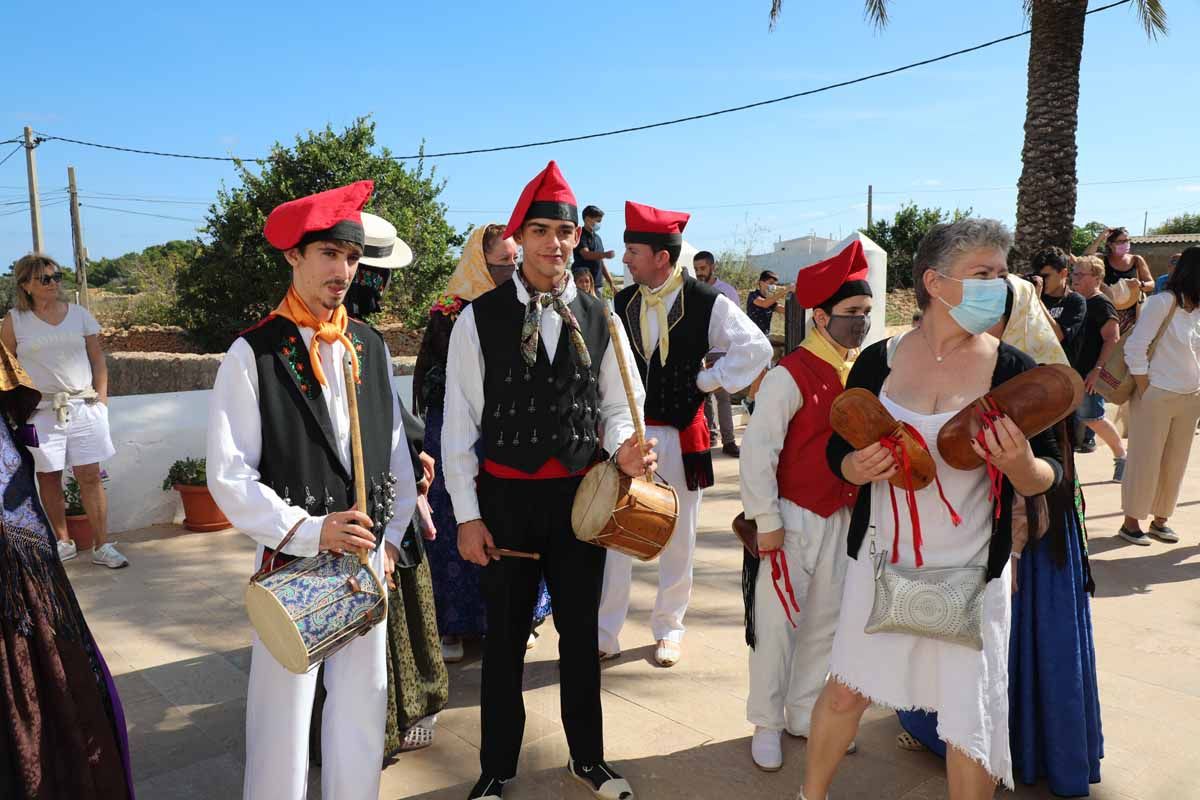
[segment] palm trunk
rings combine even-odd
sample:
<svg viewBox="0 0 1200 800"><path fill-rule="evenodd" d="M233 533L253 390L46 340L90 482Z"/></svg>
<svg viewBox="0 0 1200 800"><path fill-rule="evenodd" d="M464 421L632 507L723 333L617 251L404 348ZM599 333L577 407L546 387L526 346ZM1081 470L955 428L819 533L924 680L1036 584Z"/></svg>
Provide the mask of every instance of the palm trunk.
<svg viewBox="0 0 1200 800"><path fill-rule="evenodd" d="M1022 152L1023 169L1018 185L1017 220L1013 267L1024 268L1037 249L1052 245L1070 249L1077 195L1076 175L1079 78L1087 0L1033 0L1032 5L1024 148Z"/></svg>

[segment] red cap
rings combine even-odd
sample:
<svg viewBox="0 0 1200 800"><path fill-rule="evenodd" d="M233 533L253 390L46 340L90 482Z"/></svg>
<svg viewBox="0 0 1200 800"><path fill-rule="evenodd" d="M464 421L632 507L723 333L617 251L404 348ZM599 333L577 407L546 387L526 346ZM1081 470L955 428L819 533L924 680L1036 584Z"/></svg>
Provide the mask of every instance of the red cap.
<svg viewBox="0 0 1200 800"><path fill-rule="evenodd" d="M271 245L281 250L287 250L308 241L320 239L339 239L363 244L364 236L360 212L372 194L374 185L372 180L362 180L349 185L307 196L281 204L272 211L266 221L263 231L265 237Z"/></svg>
<svg viewBox="0 0 1200 800"><path fill-rule="evenodd" d="M520 229L526 220L533 218L540 218L570 221L578 225L579 221L576 197L553 159L543 170L526 185L513 211L502 238L509 238Z"/></svg>
<svg viewBox="0 0 1200 800"><path fill-rule="evenodd" d="M682 244L682 234L690 218L690 214L659 209L627 200L625 207L626 228L624 238L625 243L636 243L663 246L676 246Z"/></svg>
<svg viewBox="0 0 1200 800"><path fill-rule="evenodd" d="M836 295L843 295L837 299L851 296L872 294L868 280L869 266L860 240L856 239L834 256L800 270L796 283L795 294L800 305L810 309L824 304Z"/></svg>

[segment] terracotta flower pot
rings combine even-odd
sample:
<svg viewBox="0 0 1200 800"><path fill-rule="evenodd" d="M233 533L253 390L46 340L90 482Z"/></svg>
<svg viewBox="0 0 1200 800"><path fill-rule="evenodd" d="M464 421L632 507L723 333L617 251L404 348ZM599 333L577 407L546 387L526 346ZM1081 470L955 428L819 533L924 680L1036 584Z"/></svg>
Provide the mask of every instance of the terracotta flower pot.
<svg viewBox="0 0 1200 800"><path fill-rule="evenodd" d="M199 532L210 532L230 528L231 524L215 503L206 486L198 486L177 484L173 487L181 496L183 502L185 514L184 526L189 530Z"/></svg>
<svg viewBox="0 0 1200 800"><path fill-rule="evenodd" d="M86 515L68 515L66 518L68 533L80 552L91 549L94 544L94 532Z"/></svg>

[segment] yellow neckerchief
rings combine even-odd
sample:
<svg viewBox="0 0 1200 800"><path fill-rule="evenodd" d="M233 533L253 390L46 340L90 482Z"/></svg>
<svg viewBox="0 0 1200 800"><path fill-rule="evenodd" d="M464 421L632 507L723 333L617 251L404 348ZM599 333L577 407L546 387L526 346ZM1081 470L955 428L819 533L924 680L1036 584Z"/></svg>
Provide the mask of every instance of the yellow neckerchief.
<svg viewBox="0 0 1200 800"><path fill-rule="evenodd" d="M328 322L319 321L312 313L293 285L289 289L287 294L275 311L277 315L290 320L299 327L307 327L313 329L315 333L310 344L309 352L313 373L320 384L328 385L319 355L318 344L322 341L330 344L340 340L352 359L354 374L358 374L359 365L353 344L346 334L349 317L344 306L339 305Z"/></svg>
<svg viewBox="0 0 1200 800"><path fill-rule="evenodd" d="M649 308L653 308L657 316L659 324L658 347L660 364L665 365L669 354L668 310L664 302L665 298L682 285L684 277L683 268L677 265L669 278L658 288L652 289L644 285L638 286L642 301L640 312L640 329L643 347L649 347Z"/></svg>
<svg viewBox="0 0 1200 800"><path fill-rule="evenodd" d="M483 238L488 224L473 229L463 249L460 259L448 283L446 293L469 301L473 301L496 286L488 269L483 248Z"/></svg>
<svg viewBox="0 0 1200 800"><path fill-rule="evenodd" d="M843 386L845 386L850 369L850 363L838 353L836 349L818 330L814 325L799 346L805 349L834 368Z"/></svg>

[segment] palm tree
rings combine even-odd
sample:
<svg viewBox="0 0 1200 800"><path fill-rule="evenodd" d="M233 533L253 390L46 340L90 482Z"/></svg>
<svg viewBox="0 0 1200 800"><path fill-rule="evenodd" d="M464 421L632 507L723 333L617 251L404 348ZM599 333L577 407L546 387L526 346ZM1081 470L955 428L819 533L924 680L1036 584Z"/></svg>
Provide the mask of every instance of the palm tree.
<svg viewBox="0 0 1200 800"><path fill-rule="evenodd" d="M1027 78L1027 104L1022 173L1018 182L1017 221L1015 236L1016 261L1023 266L1035 250L1048 245L1070 248L1076 204L1076 173L1079 78L1087 0L1023 0L1031 30ZM1167 30L1166 15L1162 0L1130 0L1148 37L1153 38ZM864 16L879 30L888 23L888 0L865 0ZM773 28L781 13L783 0L772 0L770 19Z"/></svg>

